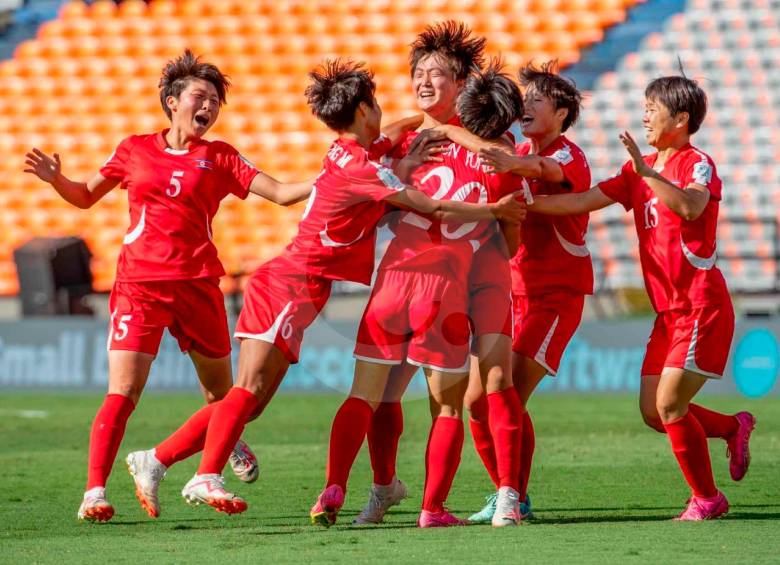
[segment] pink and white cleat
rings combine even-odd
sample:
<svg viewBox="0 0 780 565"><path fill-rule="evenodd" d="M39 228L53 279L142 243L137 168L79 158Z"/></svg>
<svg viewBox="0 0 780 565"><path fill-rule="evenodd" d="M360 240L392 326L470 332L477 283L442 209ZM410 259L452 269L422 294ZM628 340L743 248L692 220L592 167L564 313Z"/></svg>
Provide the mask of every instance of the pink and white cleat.
<svg viewBox="0 0 780 565"><path fill-rule="evenodd" d="M78 511L77 516L80 521L99 522L106 522L112 518L114 514L114 507L106 500L105 487L95 487L84 493L83 500Z"/></svg>
<svg viewBox="0 0 780 565"><path fill-rule="evenodd" d="M731 478L735 481L739 481L744 477L748 470L750 462L749 440L756 423L756 419L750 412L739 412L735 416L739 423L737 431L728 441L727 454L729 458L729 467Z"/></svg>
<svg viewBox="0 0 780 565"><path fill-rule="evenodd" d="M418 520L418 526L422 528L445 527L462 526L469 525L467 521L458 518L445 509L444 510L437 512L422 510Z"/></svg>
<svg viewBox="0 0 780 565"><path fill-rule="evenodd" d="M729 508L729 504L724 494L720 490L715 497L709 498L702 498L693 496L689 499L687 508L674 520L678 521L699 521L716 519L725 516L728 512Z"/></svg>
<svg viewBox="0 0 780 565"><path fill-rule="evenodd" d="M219 512L230 514L242 513L247 510L248 506L245 500L238 496L225 490L223 477L218 474L196 474L185 486L182 491L182 495L186 502L192 505L207 504Z"/></svg>
<svg viewBox="0 0 780 565"><path fill-rule="evenodd" d="M327 487L319 496L315 504L310 511L310 518L313 525L319 524L325 527L330 527L336 523L338 513L343 505L345 496L342 487L334 484Z"/></svg>

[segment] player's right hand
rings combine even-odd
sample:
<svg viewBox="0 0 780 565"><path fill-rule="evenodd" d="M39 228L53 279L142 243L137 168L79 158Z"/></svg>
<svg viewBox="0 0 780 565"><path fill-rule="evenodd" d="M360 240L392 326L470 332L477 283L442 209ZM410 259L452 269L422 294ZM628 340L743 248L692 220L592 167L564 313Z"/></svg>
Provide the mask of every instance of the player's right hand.
<svg viewBox="0 0 780 565"><path fill-rule="evenodd" d="M443 162L443 158L440 155L446 148L449 144L449 140L444 132L433 129L426 129L419 133L411 143L405 157L420 163L431 162Z"/></svg>
<svg viewBox="0 0 780 565"><path fill-rule="evenodd" d="M42 180L49 183L53 183L57 179L61 172L61 162L58 154L54 153L53 158L44 153L37 148L33 148L32 151L27 153L25 163L29 168L24 169L24 172L35 174Z"/></svg>
<svg viewBox="0 0 780 565"><path fill-rule="evenodd" d="M494 216L501 221L516 223L524 221L527 215L527 205L523 199L523 192L514 192L503 197L497 202L491 205Z"/></svg>

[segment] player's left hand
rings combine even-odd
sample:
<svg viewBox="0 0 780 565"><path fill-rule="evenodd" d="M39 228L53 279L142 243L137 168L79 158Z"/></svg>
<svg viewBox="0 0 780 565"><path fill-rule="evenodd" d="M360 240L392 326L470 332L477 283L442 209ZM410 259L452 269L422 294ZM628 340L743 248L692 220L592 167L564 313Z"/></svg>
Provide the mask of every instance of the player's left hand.
<svg viewBox="0 0 780 565"><path fill-rule="evenodd" d="M496 148L489 148L479 152L479 156L483 159L483 161L489 168L490 172L499 173L505 173L510 171L513 169L515 156L511 152Z"/></svg>
<svg viewBox="0 0 780 565"><path fill-rule="evenodd" d="M641 176L644 176L650 168L644 160L638 145L634 139L628 131L625 131L619 135L619 139L627 150L632 161L633 167L636 173Z"/></svg>

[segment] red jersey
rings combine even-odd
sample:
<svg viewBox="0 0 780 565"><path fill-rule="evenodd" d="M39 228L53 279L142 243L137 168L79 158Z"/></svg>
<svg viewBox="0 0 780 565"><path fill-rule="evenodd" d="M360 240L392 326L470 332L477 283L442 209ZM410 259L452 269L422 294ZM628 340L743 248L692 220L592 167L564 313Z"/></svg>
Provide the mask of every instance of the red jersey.
<svg viewBox="0 0 780 565"><path fill-rule="evenodd" d="M356 141L339 137L331 146L323 162L323 169L316 180L300 223L298 233L282 255L306 273L334 280L343 280L369 284L373 273L376 232L376 225L387 210L383 200L406 188L392 171L369 157L389 151L389 140L380 137L370 149L371 154Z"/></svg>
<svg viewBox="0 0 780 565"><path fill-rule="evenodd" d="M593 294L593 273L590 255L585 243L589 215L551 216L529 211L526 219L521 225L521 242L517 253L511 262L514 294L530 296L555 291L567 291L579 294ZM584 192L590 189L591 175L587 161L581 149L564 136L560 136L540 153L540 157L549 157L558 163L566 179L561 183L553 183L535 179L528 179L533 194L545 195ZM530 154L531 142L524 142L516 146L516 153L521 156Z"/></svg>
<svg viewBox="0 0 780 565"><path fill-rule="evenodd" d="M604 194L624 206L627 211L633 209L639 241L640 259L647 292L656 312L721 305L725 301L730 301L724 277L716 266L716 233L719 204L722 192L722 186L711 157L687 143L670 157L659 172L667 180L682 190L693 182L704 186L710 191L710 199L704 211L697 219L689 221L683 219L662 203L642 177L636 174L631 161L626 162L615 176L597 185ZM659 154L655 153L644 157L645 162L653 167Z"/></svg>
<svg viewBox="0 0 780 565"><path fill-rule="evenodd" d="M178 280L221 276L225 273L212 240L211 222L223 198L230 194L246 199L250 185L258 170L241 156L236 149L224 142L199 140L192 143L187 150L173 150L165 142L165 131L153 134L132 136L124 139L99 171L104 177L121 180L121 188L127 189L131 227L126 234L119 257L116 280L122 282L136 282L162 280Z"/></svg>
<svg viewBox="0 0 780 565"><path fill-rule="evenodd" d="M402 213L393 230L396 235L389 244L379 269L413 270L443 274L444 268L448 275L460 278L470 269L474 253L496 233L497 225L496 221L467 222L445 222L428 218L411 211ZM519 189L521 181L518 177L507 174L487 173L481 158L476 154L455 143L450 143L442 154L443 162L423 165L414 171L411 184L435 200L451 200L478 203L495 202L505 195ZM406 147L416 134L411 134L401 143Z"/></svg>

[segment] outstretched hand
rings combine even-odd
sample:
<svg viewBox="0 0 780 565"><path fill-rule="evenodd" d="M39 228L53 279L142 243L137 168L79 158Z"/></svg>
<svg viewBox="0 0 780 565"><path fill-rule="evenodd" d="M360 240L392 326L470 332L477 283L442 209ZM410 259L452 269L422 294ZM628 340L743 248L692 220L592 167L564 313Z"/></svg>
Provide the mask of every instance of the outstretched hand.
<svg viewBox="0 0 780 565"><path fill-rule="evenodd" d="M28 167L23 171L29 173L36 175L42 180L52 184L61 173L61 163L59 154L54 153L53 158L44 153L37 148L33 148L32 151L27 153L25 162Z"/></svg>
<svg viewBox="0 0 780 565"><path fill-rule="evenodd" d="M628 152L631 159L634 170L639 176L644 176L650 168L644 160L638 145L634 139L628 131L624 131L623 133L619 134L619 138L622 143Z"/></svg>
<svg viewBox="0 0 780 565"><path fill-rule="evenodd" d="M505 173L512 170L514 163L515 156L507 151L496 148L490 148L480 151L479 155L485 164L489 167L491 172L500 173Z"/></svg>

